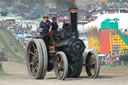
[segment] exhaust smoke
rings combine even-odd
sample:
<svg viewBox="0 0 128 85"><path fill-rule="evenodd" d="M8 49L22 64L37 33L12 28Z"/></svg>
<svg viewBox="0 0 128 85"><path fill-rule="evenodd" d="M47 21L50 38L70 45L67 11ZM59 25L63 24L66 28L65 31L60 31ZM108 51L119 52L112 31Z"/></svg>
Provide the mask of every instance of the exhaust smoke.
<svg viewBox="0 0 128 85"><path fill-rule="evenodd" d="M75 4L76 0L55 0L55 2L57 5L57 7L68 8L76 8L76 2Z"/></svg>

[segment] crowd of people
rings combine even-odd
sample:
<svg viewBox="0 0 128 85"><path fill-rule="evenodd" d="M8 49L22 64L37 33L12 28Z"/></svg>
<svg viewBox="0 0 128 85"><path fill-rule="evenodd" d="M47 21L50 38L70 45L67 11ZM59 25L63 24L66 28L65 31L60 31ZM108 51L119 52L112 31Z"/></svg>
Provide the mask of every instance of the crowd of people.
<svg viewBox="0 0 128 85"><path fill-rule="evenodd" d="M113 64L117 62L118 64L119 60L119 56L121 55L119 55L115 53L114 52L111 56L111 53L107 53L105 56L105 58L103 58L102 62L107 66L113 66Z"/></svg>
<svg viewBox="0 0 128 85"><path fill-rule="evenodd" d="M23 26L23 23L16 23L13 21L3 21L5 22L0 22L0 27L3 28L7 29L16 39L22 46L22 47L26 49L29 41L24 39L26 38L22 35L26 34L27 35L28 34L32 36L35 36L37 32L38 31L32 31L31 28L26 26L27 27ZM22 36L17 35L19 34ZM26 23L26 25L27 25L27 24Z"/></svg>

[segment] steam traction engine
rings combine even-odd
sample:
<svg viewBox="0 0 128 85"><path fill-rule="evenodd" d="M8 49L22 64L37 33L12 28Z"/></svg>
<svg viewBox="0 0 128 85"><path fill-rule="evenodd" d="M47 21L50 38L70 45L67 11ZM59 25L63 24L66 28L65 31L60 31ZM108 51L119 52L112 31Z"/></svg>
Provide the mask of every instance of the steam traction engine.
<svg viewBox="0 0 128 85"><path fill-rule="evenodd" d="M99 72L99 65L97 56L92 54L89 50L85 57L82 56L83 51L84 53L85 47L85 46L82 40L80 40L78 36L77 25L77 15L78 9L70 9L71 19L71 25L67 24L64 24L63 29L62 31L56 32L53 35L54 39L56 43L50 43L51 37L47 37L50 35L47 33L42 32L41 37L36 37L31 40L28 46L27 53L27 63L28 71L31 77L35 79L42 79L45 77L47 70L48 72L54 69L56 75L59 80L62 80L66 78L78 78L80 75L82 70L82 66L85 66L88 76L95 78L96 78Z"/></svg>

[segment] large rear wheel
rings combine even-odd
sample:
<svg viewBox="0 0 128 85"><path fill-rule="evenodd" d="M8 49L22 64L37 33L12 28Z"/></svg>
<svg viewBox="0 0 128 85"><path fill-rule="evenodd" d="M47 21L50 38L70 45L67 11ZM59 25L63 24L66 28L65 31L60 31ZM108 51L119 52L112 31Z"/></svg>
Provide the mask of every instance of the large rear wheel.
<svg viewBox="0 0 128 85"><path fill-rule="evenodd" d="M55 60L54 65L55 73L56 75L59 80L63 80L67 77L68 71L68 61L66 56L64 52L57 52L56 57L55 55Z"/></svg>
<svg viewBox="0 0 128 85"><path fill-rule="evenodd" d="M39 39L38 40L40 43L42 51L43 59L44 60L43 63L43 71L40 77L40 78L44 78L46 74L48 66L48 55L46 45L44 41L45 40Z"/></svg>
<svg viewBox="0 0 128 85"><path fill-rule="evenodd" d="M43 49L42 51L42 47L40 43L37 39L32 39L34 40L31 40L28 46L27 53L27 63L28 71L31 77L35 79L43 79L45 77L46 71L44 71L45 67L44 68L44 63L45 59L44 58L44 53L43 55L44 51Z"/></svg>

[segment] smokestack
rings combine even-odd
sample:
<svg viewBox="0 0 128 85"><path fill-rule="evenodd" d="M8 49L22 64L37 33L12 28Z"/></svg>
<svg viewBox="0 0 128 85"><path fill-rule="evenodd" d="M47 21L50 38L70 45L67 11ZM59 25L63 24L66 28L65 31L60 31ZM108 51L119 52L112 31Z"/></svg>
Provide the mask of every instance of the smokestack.
<svg viewBox="0 0 128 85"><path fill-rule="evenodd" d="M78 9L76 8L72 8L68 11L70 11L71 22L72 34L73 38L78 38L80 36L78 36L77 23L77 17Z"/></svg>

